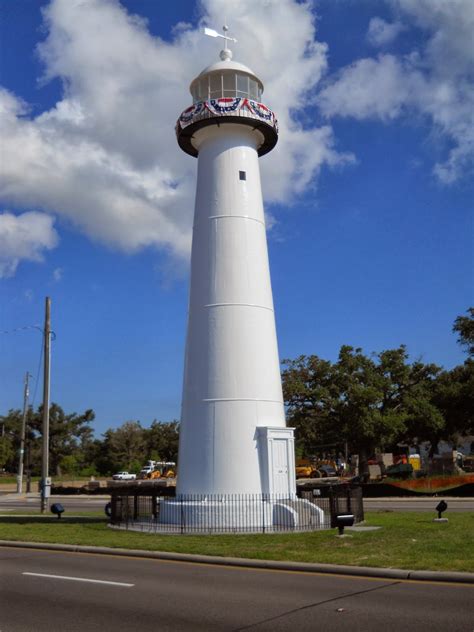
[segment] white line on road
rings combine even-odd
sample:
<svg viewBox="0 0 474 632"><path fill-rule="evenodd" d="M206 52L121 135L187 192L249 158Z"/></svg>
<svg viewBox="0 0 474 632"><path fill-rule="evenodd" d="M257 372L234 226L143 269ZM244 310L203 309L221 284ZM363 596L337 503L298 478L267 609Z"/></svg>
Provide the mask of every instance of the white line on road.
<svg viewBox="0 0 474 632"><path fill-rule="evenodd" d="M48 574L44 574L29 572L22 572L23 575L39 577L46 578L58 579L91 583L111 585L125 587L133 587L135 584L101 580L75 577L55 575Z"/></svg>

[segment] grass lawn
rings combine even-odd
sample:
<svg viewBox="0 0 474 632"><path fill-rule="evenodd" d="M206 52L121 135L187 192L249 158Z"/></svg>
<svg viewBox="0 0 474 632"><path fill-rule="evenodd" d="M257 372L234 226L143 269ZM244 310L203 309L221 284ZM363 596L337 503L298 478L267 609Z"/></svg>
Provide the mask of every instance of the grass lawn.
<svg viewBox="0 0 474 632"><path fill-rule="evenodd" d="M78 475L68 475L67 474L60 476L54 476L53 480L53 484L69 483L73 481L83 481L85 484L91 480L91 475L84 476ZM17 484L17 475L11 475L7 476L3 475L0 478L0 485L5 484ZM41 476L32 476L31 479L32 484L37 484L41 480ZM96 476L95 479L104 481L112 477L100 476ZM25 490L26 484L26 477L23 477L23 487Z"/></svg>
<svg viewBox="0 0 474 632"><path fill-rule="evenodd" d="M211 536L179 535L156 535L114 530L108 527L106 519L96 512L89 512L77 517L64 518L60 521L53 517L0 515L0 539L102 546L262 559L341 564L422 570L447 570L472 572L474 568L474 513L449 513L449 523L433 523L433 514L421 513L375 512L366 514L366 525L382 526L381 530L349 533L351 537L337 538L335 530L296 534L218 535Z"/></svg>

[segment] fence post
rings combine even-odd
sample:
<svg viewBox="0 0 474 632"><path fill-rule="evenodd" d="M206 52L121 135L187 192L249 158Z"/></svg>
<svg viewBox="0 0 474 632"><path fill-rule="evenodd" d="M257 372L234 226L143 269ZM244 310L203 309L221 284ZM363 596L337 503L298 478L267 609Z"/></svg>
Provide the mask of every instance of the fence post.
<svg viewBox="0 0 474 632"><path fill-rule="evenodd" d="M335 528L337 526L336 519L337 515L336 506L336 499L332 485L331 485L328 490L329 496L330 514L331 518L331 528Z"/></svg>
<svg viewBox="0 0 474 632"><path fill-rule="evenodd" d="M133 515L133 520L136 521L138 517L138 495L136 489L134 492Z"/></svg>
<svg viewBox="0 0 474 632"><path fill-rule="evenodd" d="M110 520L111 524L116 524L117 522L117 504L116 497L115 495L111 495L111 513Z"/></svg>
<svg viewBox="0 0 474 632"><path fill-rule="evenodd" d="M126 502L125 509L126 507L125 516L126 529L128 529L129 523L129 516L130 512L129 497L128 490L126 490L125 495Z"/></svg>
<svg viewBox="0 0 474 632"><path fill-rule="evenodd" d="M361 485L357 490L358 494L357 493L358 502L359 521L364 521L365 519L364 511L363 498L363 491Z"/></svg>

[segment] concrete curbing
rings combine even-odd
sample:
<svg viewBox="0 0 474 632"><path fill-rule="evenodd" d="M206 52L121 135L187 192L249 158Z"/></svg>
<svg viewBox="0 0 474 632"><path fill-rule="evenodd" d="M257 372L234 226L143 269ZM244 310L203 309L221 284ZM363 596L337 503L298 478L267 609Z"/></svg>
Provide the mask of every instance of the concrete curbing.
<svg viewBox="0 0 474 632"><path fill-rule="evenodd" d="M211 556L168 552L76 545L0 540L0 547L36 549L42 550L142 558L226 566L314 573L323 573L364 577L422 581L474 584L474 573L420 570L408 570L388 568L364 567L341 565L265 560L242 558Z"/></svg>

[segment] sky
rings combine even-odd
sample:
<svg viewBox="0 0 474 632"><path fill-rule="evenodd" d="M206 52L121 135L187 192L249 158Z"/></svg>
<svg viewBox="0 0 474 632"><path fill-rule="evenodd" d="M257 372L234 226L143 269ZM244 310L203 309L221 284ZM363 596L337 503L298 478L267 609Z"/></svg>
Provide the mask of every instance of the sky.
<svg viewBox="0 0 474 632"><path fill-rule="evenodd" d="M290 0L215 0L164 2L153 0L0 0L0 331L0 415L22 406L24 374L32 373L30 403L39 406L42 397L41 348L45 296L51 297L53 330L51 398L70 413L94 409L96 436L131 419L143 424L180 418L193 205L197 161L180 150L173 135L176 118L191 102L188 85L202 69L219 58L220 42L202 35L203 26L220 29L225 19L238 42L233 45L234 59L251 67L264 83L263 102L276 112L281 133L276 148L260 160L280 358L314 354L334 362L343 343L363 348L368 354L406 344L411 357L450 368L465 361L452 329L454 319L473 304L473 261L474 55L473 51L474 3L470 0L321 0L309 3Z"/></svg>

